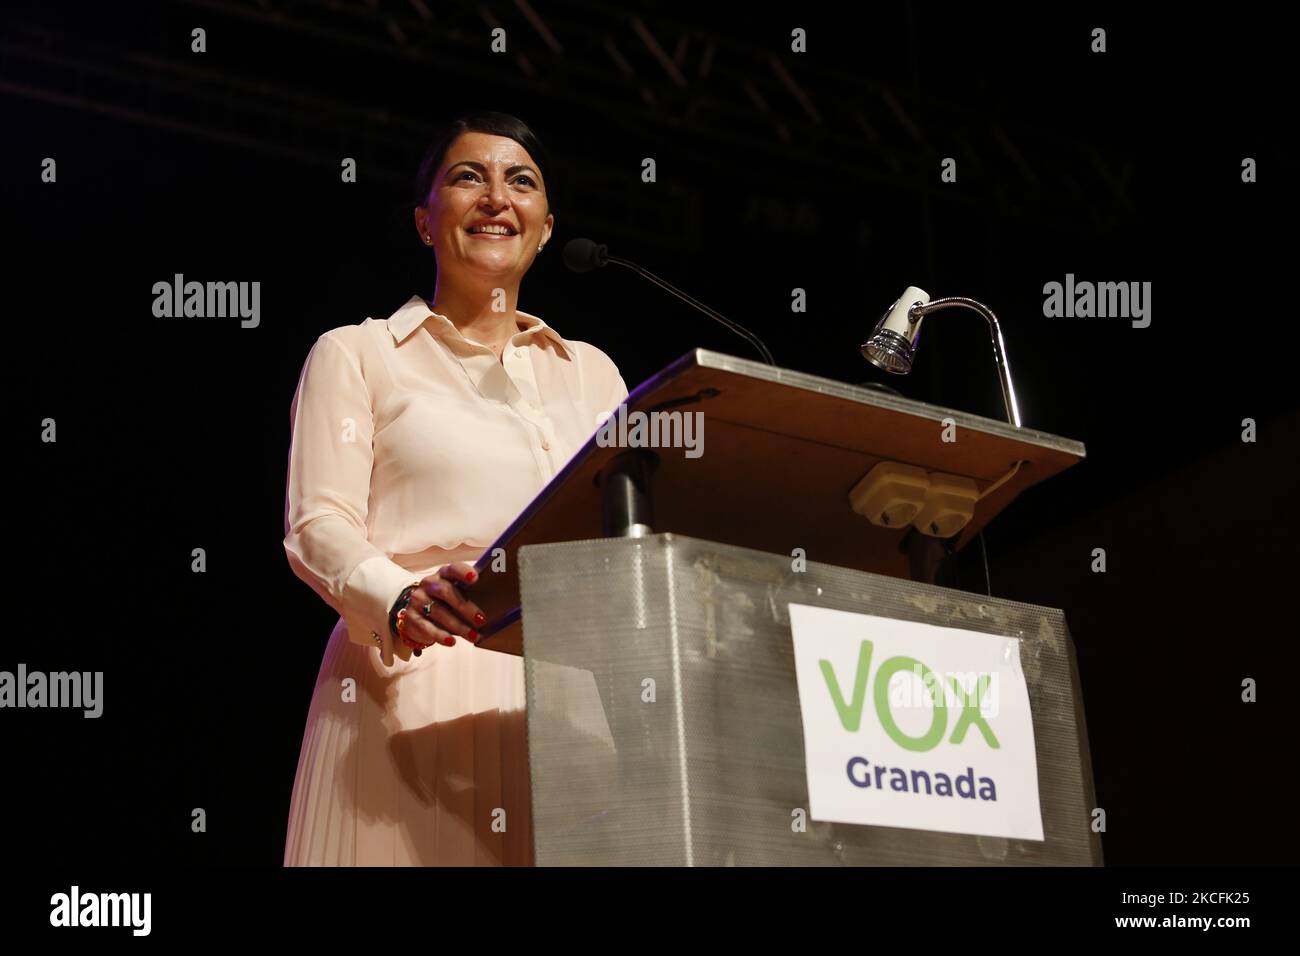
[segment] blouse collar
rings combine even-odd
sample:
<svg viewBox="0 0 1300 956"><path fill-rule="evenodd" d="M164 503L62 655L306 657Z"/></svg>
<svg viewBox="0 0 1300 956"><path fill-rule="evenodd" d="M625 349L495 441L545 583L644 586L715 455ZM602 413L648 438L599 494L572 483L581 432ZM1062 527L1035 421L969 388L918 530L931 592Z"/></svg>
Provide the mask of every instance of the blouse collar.
<svg viewBox="0 0 1300 956"><path fill-rule="evenodd" d="M452 336L464 339L460 332L448 318L441 314L432 312L427 302L420 296L414 295L388 319L388 327L396 342L400 344L417 328L427 322L431 333L436 336ZM518 332L510 339L512 344L519 344L518 340L540 334L547 336L559 345L567 356L571 355L572 350L568 343L539 317L516 309L516 314L526 327Z"/></svg>

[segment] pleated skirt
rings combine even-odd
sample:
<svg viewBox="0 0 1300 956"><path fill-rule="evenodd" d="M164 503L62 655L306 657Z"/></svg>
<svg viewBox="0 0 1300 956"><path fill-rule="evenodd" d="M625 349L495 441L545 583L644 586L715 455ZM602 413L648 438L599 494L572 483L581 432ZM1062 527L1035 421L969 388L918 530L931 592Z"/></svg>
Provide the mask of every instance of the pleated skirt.
<svg viewBox="0 0 1300 956"><path fill-rule="evenodd" d="M289 809L284 856L285 866L414 866L533 865L523 659L478 648L458 639L454 647L433 646L417 657L385 667L377 649L350 642L342 617L328 640L310 704Z"/></svg>

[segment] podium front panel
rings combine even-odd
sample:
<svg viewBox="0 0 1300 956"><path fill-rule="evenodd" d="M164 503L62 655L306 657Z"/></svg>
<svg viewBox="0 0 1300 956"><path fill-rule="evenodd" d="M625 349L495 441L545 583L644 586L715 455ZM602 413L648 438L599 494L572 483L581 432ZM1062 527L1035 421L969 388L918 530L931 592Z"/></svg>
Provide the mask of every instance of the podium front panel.
<svg viewBox="0 0 1300 956"><path fill-rule="evenodd" d="M1095 802L1074 650L1062 611L808 561L806 571L793 571L790 557L666 533L640 538L613 538L525 546L519 552L535 858L539 865L1100 865L1101 843L1089 826ZM792 602L1019 638L1032 715L1044 842L808 820L803 833L791 824L796 810L809 808L803 734L788 604Z"/></svg>

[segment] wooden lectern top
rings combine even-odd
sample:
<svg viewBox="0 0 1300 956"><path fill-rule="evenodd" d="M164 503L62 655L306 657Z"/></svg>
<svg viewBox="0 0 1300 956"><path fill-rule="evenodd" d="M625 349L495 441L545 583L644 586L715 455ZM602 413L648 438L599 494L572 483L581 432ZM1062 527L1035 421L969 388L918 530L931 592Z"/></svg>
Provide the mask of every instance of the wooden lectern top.
<svg viewBox="0 0 1300 956"><path fill-rule="evenodd" d="M626 413L660 411L702 414L697 458L689 448L650 448L660 459L651 484L655 532L672 532L780 554L802 548L808 560L908 579L908 555L898 547L908 529L880 528L852 510L848 493L877 463L888 460L973 479L981 491L1003 481L976 504L974 516L955 543L959 550L1025 489L1063 471L1086 456L1082 443L975 415L698 348L686 354L633 390L626 400ZM624 447L601 447L598 430L479 559L480 578L471 595L491 618L477 646L522 655L517 554L520 546L603 537L599 473ZM493 573L491 555L504 548L507 569ZM943 441L946 419L955 425L955 441Z"/></svg>

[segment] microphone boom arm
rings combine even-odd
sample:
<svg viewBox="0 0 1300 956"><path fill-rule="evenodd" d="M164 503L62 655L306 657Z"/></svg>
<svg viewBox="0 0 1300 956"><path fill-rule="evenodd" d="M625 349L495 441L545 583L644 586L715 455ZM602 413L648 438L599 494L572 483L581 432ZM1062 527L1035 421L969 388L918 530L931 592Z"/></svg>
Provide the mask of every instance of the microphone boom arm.
<svg viewBox="0 0 1300 956"><path fill-rule="evenodd" d="M772 365L776 364L770 352L761 340L754 334L716 312L633 262L613 256L607 256L605 261L629 268L722 324L751 343L760 353L767 364Z"/></svg>

